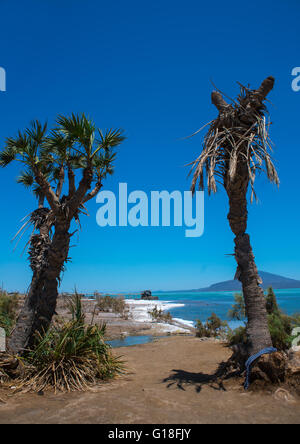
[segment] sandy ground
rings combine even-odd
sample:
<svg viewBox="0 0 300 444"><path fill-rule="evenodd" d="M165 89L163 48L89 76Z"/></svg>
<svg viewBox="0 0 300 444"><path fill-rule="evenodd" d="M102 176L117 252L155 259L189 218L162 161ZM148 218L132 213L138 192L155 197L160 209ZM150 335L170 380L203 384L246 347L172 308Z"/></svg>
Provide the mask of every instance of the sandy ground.
<svg viewBox="0 0 300 444"><path fill-rule="evenodd" d="M225 423L300 423L300 400L269 393L245 393L241 385L242 381L232 380L224 383L223 387L209 380L222 360L226 360L230 355L230 350L219 343L199 341L196 337L173 336L144 345L115 349L116 354L121 355L127 363L128 373L114 381L95 388L91 392L58 394L46 393L42 396L20 393L13 395L4 390L0 391L0 397L5 403L0 403L0 424L31 423L56 423L141 424L145 423L158 424Z"/></svg>

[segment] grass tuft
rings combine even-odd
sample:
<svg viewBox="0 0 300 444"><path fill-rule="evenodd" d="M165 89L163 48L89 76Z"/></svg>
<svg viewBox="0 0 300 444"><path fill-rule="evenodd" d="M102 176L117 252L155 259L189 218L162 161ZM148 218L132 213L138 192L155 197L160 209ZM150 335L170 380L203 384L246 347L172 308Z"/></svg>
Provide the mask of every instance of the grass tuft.
<svg viewBox="0 0 300 444"><path fill-rule="evenodd" d="M107 295L103 296L102 297L99 293L95 292L94 294L96 299L97 305L98 310L101 312L110 312L119 314L123 317L126 317L128 315L127 310L126 302L124 297L115 297Z"/></svg>
<svg viewBox="0 0 300 444"><path fill-rule="evenodd" d="M169 312L165 312L161 309L158 309L158 307L156 305L152 310L148 311L148 312L151 317L153 321L166 323L170 323L173 321L172 316Z"/></svg>
<svg viewBox="0 0 300 444"><path fill-rule="evenodd" d="M124 372L124 363L112 354L111 347L104 340L106 326L86 325L80 296L76 294L70 298L69 303L72 315L72 320L61 325L53 325L45 335L37 335L37 341L34 350L28 351L23 361L23 376L20 387L36 391L42 391L48 388L54 388L55 392L60 391L86 390L89 386L94 385L98 382L110 379Z"/></svg>

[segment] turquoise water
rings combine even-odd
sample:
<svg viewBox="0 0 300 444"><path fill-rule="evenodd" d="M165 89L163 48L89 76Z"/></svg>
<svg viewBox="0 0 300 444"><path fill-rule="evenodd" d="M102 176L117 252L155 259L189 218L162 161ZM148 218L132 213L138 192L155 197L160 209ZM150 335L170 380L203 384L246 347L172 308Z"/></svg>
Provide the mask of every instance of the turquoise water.
<svg viewBox="0 0 300 444"><path fill-rule="evenodd" d="M172 303L184 304L180 307L176 307L169 310L173 318L178 318L183 320L196 322L197 318L204 322L213 312L223 320L229 321L228 312L234 302L234 294L237 292L183 292L179 293L170 292L166 293L153 293L153 295L158 296L159 300ZM296 313L300 314L300 289L288 289L286 290L275 290L277 301L282 311L287 314L291 315ZM243 323L236 321L230 321L231 328L235 328ZM125 295L125 298L132 299L140 299L140 296ZM145 336L141 336L139 340L144 341ZM134 340L129 337L124 340L130 341ZM92 295L85 295L90 297Z"/></svg>
<svg viewBox="0 0 300 444"><path fill-rule="evenodd" d="M114 348L117 347L125 347L142 344L148 343L152 341L153 341L154 337L150 335L147 335L143 336L129 336L122 339L118 339L109 341L106 342Z"/></svg>
<svg viewBox="0 0 300 444"><path fill-rule="evenodd" d="M160 301L182 304L185 306L170 309L169 311L173 317L188 321L195 321L199 318L203 323L214 312L223 320L228 320L231 328L235 328L244 323L237 321L230 321L228 317L228 312L234 302L234 294L237 292L187 292L177 293L169 292L167 293L153 293L153 295L158 296ZM300 289L289 289L287 290L275 290L277 301L282 311L289 315L300 313ZM124 347L148 343L154 340L154 337L150 335L142 336L129 336L122 339L113 340L107 342L113 347ZM139 295L133 298L132 294L124 297L130 299L140 299Z"/></svg>
<svg viewBox="0 0 300 444"><path fill-rule="evenodd" d="M197 318L204 322L213 312L223 320L228 320L228 312L234 302L234 294L237 292L190 292L174 293L171 292L167 293L153 293L153 295L158 296L160 301L168 301L173 303L184 304L184 307L177 307L169 310L173 318L178 318L189 321L196 321ZM278 303L283 312L290 315L296 313L300 313L300 289L290 289L286 290L275 290ZM233 329L242 323L239 322L231 322L230 324ZM132 295L127 298L133 299Z"/></svg>

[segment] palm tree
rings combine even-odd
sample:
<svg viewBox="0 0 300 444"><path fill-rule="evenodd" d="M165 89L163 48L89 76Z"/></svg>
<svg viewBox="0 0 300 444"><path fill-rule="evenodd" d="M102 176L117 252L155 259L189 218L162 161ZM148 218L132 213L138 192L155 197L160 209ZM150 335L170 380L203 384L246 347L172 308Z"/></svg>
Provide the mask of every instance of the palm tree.
<svg viewBox="0 0 300 444"><path fill-rule="evenodd" d="M104 131L96 128L93 122L83 114L77 115L72 114L70 117L58 116L54 130L47 134L47 126L37 121L32 123L30 128L18 133L17 137L7 139L5 148L0 154L0 165L4 167L14 161L20 161L27 169L20 175L19 182L34 188L35 192L39 197L39 209L30 214L30 221L34 226L34 233L31 237L29 253L33 276L30 287L9 344L10 351L15 354L21 353L27 348L33 346L36 332L42 333L48 329L55 311L61 274L68 259L70 244L72 221L79 223L80 214L86 214L84 204L95 197L100 190L104 179L113 172L113 165L116 155L114 149L125 139L120 129ZM44 200L48 206L44 208ZM65 189L66 194L62 194Z"/></svg>
<svg viewBox="0 0 300 444"><path fill-rule="evenodd" d="M238 264L235 278L241 281L243 289L247 319L247 334L248 338L247 355L253 355L265 348L273 345L268 327L267 315L263 291L254 258L249 236L246 232L247 226L247 198L249 186L251 190L251 201L256 197L254 187L256 173L265 169L268 179L279 186L279 179L270 155L271 147L269 136L269 124L267 124L265 115L267 110L264 104L265 99L274 86L274 77L267 77L256 91L240 85L240 93L235 101L227 103L219 91L213 91L212 96L212 102L219 111L218 117L209 123L209 128L203 143L203 148L201 154L193 163L193 172L192 191L194 192L198 183L200 189L204 190L204 176L206 170L208 193L217 192L217 183L221 184L225 189L229 199L229 211L228 218L231 229L235 236L235 258Z"/></svg>

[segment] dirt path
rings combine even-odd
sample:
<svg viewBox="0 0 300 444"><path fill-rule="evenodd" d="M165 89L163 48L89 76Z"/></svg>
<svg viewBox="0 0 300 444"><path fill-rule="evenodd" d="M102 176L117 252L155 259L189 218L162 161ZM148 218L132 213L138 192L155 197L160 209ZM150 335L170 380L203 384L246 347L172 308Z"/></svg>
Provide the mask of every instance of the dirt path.
<svg viewBox="0 0 300 444"><path fill-rule="evenodd" d="M18 394L8 398L5 391L0 392L0 396L7 404L0 403L0 423L102 423L106 424L131 423L175 424L202 423L300 423L300 400L292 400L278 399L272 394L245 393L239 382L226 382L223 390L215 383L207 384L208 375L212 375L221 361L229 358L230 352L220 344L208 342L201 342L195 337L170 337L149 344L115 350L118 354L122 354L127 362L130 373L120 379L97 388L93 392L64 394L47 393L43 396L32 394Z"/></svg>

